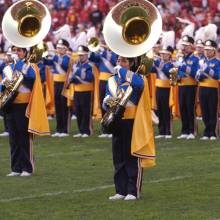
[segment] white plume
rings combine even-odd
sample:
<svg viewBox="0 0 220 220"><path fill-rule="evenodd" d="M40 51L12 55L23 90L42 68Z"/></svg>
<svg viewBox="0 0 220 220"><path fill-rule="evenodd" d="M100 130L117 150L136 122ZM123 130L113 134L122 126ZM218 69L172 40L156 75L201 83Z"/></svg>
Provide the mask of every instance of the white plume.
<svg viewBox="0 0 220 220"><path fill-rule="evenodd" d="M71 33L70 26L66 24L64 25L57 30L53 32L55 39L58 40L62 38L63 39L70 39L71 37Z"/></svg>
<svg viewBox="0 0 220 220"><path fill-rule="evenodd" d="M79 45L82 45L87 46L87 35L85 31L82 31L73 38L73 48L72 46L73 51L76 51Z"/></svg>
<svg viewBox="0 0 220 220"><path fill-rule="evenodd" d="M64 25L55 31L53 31L54 37L57 42L59 39L63 39L67 40L70 46L71 49L73 46L73 42L71 38L71 30L69 25L66 24Z"/></svg>
<svg viewBox="0 0 220 220"><path fill-rule="evenodd" d="M173 48L175 47L175 32L173 31L166 31L168 32L163 32L162 34L161 43L162 47L166 47L166 49L169 45L170 46Z"/></svg>
<svg viewBox="0 0 220 220"><path fill-rule="evenodd" d="M208 24L208 25L204 27L204 41L209 40L211 40L216 41L217 39L217 26L214 24Z"/></svg>
<svg viewBox="0 0 220 220"><path fill-rule="evenodd" d="M90 38L96 37L96 31L95 27L92 27L88 29L87 32L87 40L92 39Z"/></svg>
<svg viewBox="0 0 220 220"><path fill-rule="evenodd" d="M195 33L195 41L200 40L202 40L204 43L205 40L204 35L205 31L205 27L200 27Z"/></svg>
<svg viewBox="0 0 220 220"><path fill-rule="evenodd" d="M180 18L181 17L176 17L177 20L181 23L188 24L192 24L192 22L186 19Z"/></svg>
<svg viewBox="0 0 220 220"><path fill-rule="evenodd" d="M184 35L189 35L187 36L193 37L194 35L195 24L194 23L190 23L192 24L189 24L184 28L182 34L181 33L182 38Z"/></svg>

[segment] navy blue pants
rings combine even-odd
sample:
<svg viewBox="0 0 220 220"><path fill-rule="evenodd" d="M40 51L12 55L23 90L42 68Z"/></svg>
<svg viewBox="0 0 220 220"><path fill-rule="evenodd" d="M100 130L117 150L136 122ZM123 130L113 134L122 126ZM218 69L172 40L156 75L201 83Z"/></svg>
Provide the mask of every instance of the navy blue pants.
<svg viewBox="0 0 220 220"><path fill-rule="evenodd" d="M77 122L78 127L81 134L85 134L89 135L91 134L92 126L92 93L91 91L85 92L74 92L74 103L76 112Z"/></svg>
<svg viewBox="0 0 220 220"><path fill-rule="evenodd" d="M28 131L28 119L25 115L27 104L13 104L7 111L6 115L6 119L8 126L9 135L9 139L11 158L11 171L20 173L24 171L31 173L33 172L33 165L32 144L32 136Z"/></svg>
<svg viewBox="0 0 220 220"><path fill-rule="evenodd" d="M184 134L194 134L195 132L195 107L196 89L198 87L194 86L179 86L179 106L181 117L182 124L182 128L181 133Z"/></svg>
<svg viewBox="0 0 220 220"><path fill-rule="evenodd" d="M171 135L171 131L170 127L171 123L171 110L170 112L169 102L170 88L163 88L157 87L156 90L157 111L157 114L159 118L159 124L158 126L160 135Z"/></svg>
<svg viewBox="0 0 220 220"><path fill-rule="evenodd" d="M215 136L216 138L217 134L217 130L218 114L218 89L216 88L200 87L199 90L199 96L201 109L203 121L205 125L205 127L203 135L208 137Z"/></svg>
<svg viewBox="0 0 220 220"><path fill-rule="evenodd" d="M114 174L114 181L116 193L123 195L131 194L135 196L139 197L140 190L142 181L142 168L140 168L138 158L131 155L131 140L134 120L130 119L128 120L122 120L119 123L118 128L113 134L112 144L113 162L115 171Z"/></svg>
<svg viewBox="0 0 220 220"><path fill-rule="evenodd" d="M57 124L56 127L56 131L59 133L68 133L68 111L67 102L67 98L62 95L63 88L64 84L63 82L54 82L55 96L55 104L56 120Z"/></svg>

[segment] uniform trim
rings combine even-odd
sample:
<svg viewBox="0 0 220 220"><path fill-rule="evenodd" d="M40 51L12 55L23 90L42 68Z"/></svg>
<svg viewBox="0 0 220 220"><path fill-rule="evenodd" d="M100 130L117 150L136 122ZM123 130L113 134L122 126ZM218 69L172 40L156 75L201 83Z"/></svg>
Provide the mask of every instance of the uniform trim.
<svg viewBox="0 0 220 220"><path fill-rule="evenodd" d="M182 86L193 85L197 85L197 84L196 80L190 77L184 77L186 78L181 78L181 82L177 85Z"/></svg>
<svg viewBox="0 0 220 220"><path fill-rule="evenodd" d="M89 91L93 91L94 89L94 83L88 83L84 84L74 84L74 91L79 92Z"/></svg>
<svg viewBox="0 0 220 220"><path fill-rule="evenodd" d="M201 87L205 87L218 88L219 87L219 83L218 80L213 80L215 79L211 80L213 79L204 79L203 81L199 82L199 86Z"/></svg>
<svg viewBox="0 0 220 220"><path fill-rule="evenodd" d="M105 72L100 72L99 79L100 80L106 81L110 78L108 77L111 77L111 73Z"/></svg>
<svg viewBox="0 0 220 220"><path fill-rule="evenodd" d="M66 74L53 74L53 80L56 82L65 82L66 80Z"/></svg>
<svg viewBox="0 0 220 220"><path fill-rule="evenodd" d="M170 80L166 80L156 79L156 84L155 82L156 87L165 88L170 88L171 87L170 82Z"/></svg>

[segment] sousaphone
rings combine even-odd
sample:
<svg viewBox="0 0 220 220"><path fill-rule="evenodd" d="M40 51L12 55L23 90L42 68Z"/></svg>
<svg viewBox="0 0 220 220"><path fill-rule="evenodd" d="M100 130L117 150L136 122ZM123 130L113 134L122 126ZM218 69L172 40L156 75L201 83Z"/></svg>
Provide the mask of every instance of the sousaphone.
<svg viewBox="0 0 220 220"><path fill-rule="evenodd" d="M45 50L41 42L45 38L49 31L51 24L51 17L49 11L45 5L39 1L35 0L21 0L10 6L4 15L2 22L2 28L3 34L8 41L13 45L17 47L24 48L31 47L27 56L26 61L27 64L39 62L42 57ZM17 94L17 91L23 80L23 73L19 71L13 71L9 65L3 70L5 77L3 85L4 90L0 95L0 109L7 108L13 101Z"/></svg>

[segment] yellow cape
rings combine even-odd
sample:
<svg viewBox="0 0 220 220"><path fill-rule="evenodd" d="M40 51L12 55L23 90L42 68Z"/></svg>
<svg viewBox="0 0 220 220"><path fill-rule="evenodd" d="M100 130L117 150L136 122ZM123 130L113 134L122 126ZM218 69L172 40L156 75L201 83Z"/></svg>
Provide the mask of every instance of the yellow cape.
<svg viewBox="0 0 220 220"><path fill-rule="evenodd" d="M146 78L144 78L144 89L138 104L135 118L134 123L132 136L131 149L131 154L134 156L141 158L141 165L143 168L147 168L152 167L156 165L155 160L156 155L155 154L154 132L153 129L151 117L151 105L149 91L148 83Z"/></svg>
<svg viewBox="0 0 220 220"><path fill-rule="evenodd" d="M45 90L46 95L45 93L45 98L47 113L50 114L54 115L55 114L54 91L54 84L53 77L49 69L49 67L46 67L46 81L45 88L46 92Z"/></svg>
<svg viewBox="0 0 220 220"><path fill-rule="evenodd" d="M32 67L33 67L35 71L36 77L33 88L30 98L28 106L27 105L26 115L29 119L28 132L38 135L42 136L45 135L49 135L50 133L45 104L40 76L39 70L36 64L33 64Z"/></svg>

